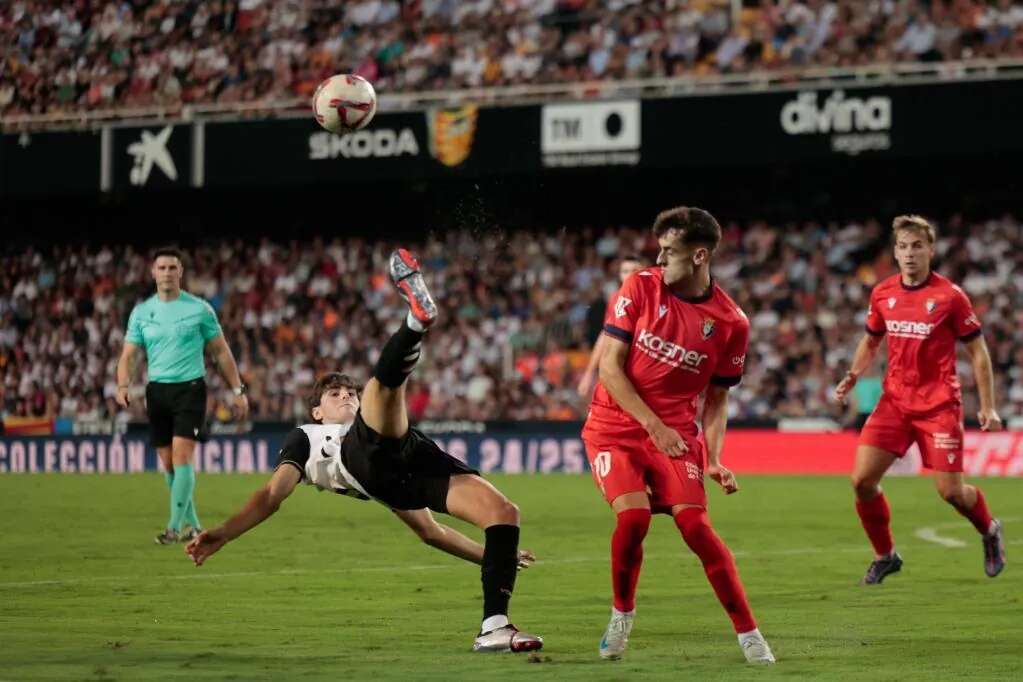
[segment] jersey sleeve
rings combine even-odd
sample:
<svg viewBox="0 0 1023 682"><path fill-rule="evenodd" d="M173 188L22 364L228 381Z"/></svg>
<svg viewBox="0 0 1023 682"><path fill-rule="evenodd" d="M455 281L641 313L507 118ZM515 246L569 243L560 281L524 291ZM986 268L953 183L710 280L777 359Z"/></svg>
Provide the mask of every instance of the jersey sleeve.
<svg viewBox="0 0 1023 682"><path fill-rule="evenodd" d="M981 324L968 297L962 289L955 287L953 295L950 318L954 333L963 342L970 342L982 333Z"/></svg>
<svg viewBox="0 0 1023 682"><path fill-rule="evenodd" d="M608 304L604 322L604 332L613 337L627 343L631 342L634 330L639 317L640 298L642 294L640 275L634 274L629 277L618 291L611 298Z"/></svg>
<svg viewBox="0 0 1023 682"><path fill-rule="evenodd" d="M132 310L128 321L126 333L124 338L125 342L135 344L140 346L144 344L144 339L140 322L141 315L137 304Z"/></svg>
<svg viewBox="0 0 1023 682"><path fill-rule="evenodd" d="M747 317L740 313L739 321L728 338L724 351L719 357L717 365L711 379L711 383L719 386L730 387L740 383L743 372L748 347L750 331L750 324Z"/></svg>
<svg viewBox="0 0 1023 682"><path fill-rule="evenodd" d="M880 307L876 288L871 293L865 324L865 329L867 333L873 336L881 336L885 334L886 330L885 322L880 312Z"/></svg>
<svg viewBox="0 0 1023 682"><path fill-rule="evenodd" d="M217 318L216 314L211 305L207 301L202 301L203 313L200 322L200 330L203 338L206 342L222 334L222 330Z"/></svg>
<svg viewBox="0 0 1023 682"><path fill-rule="evenodd" d="M308 436L302 428L294 428L285 438L284 443L279 453L275 470L286 464L296 467L304 479L305 476L305 467L310 455L311 445Z"/></svg>

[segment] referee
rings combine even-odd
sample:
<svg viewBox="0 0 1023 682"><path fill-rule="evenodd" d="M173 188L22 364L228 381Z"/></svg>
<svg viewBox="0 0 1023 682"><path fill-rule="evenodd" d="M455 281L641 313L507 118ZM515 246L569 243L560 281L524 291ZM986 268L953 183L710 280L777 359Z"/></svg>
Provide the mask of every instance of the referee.
<svg viewBox="0 0 1023 682"><path fill-rule="evenodd" d="M124 345L117 367L117 403L126 409L129 405L129 387L136 372L140 351L144 351L148 367L148 384L146 388L146 410L150 425L150 439L163 465L170 494L170 516L166 530L155 537L158 544L170 544L195 538L201 530L194 503L195 476L192 463L196 444L204 427L207 393L205 381L204 348L209 347L234 396L234 413L239 420L245 419L248 412L248 402L238 369L213 309L206 301L180 289L183 270L181 253L172 247L155 251L151 271L158 293L134 306L129 319ZM185 525L191 528L186 534L182 532Z"/></svg>

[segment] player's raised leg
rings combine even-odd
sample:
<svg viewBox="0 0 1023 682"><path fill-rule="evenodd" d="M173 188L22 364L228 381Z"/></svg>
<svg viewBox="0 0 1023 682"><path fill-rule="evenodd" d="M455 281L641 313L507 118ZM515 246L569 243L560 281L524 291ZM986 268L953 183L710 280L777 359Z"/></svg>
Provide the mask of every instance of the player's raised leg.
<svg viewBox="0 0 1023 682"><path fill-rule="evenodd" d="M985 498L979 487L965 483L962 473L958 472L934 471L935 485L939 495L962 515L967 518L981 535L984 552L984 569L987 577L994 577L1000 574L1006 565L1006 553L1001 522L993 518L988 509Z"/></svg>
<svg viewBox="0 0 1023 682"><path fill-rule="evenodd" d="M768 644L758 628L750 607L732 554L711 526L705 507L684 504L672 506L672 515L685 542L701 561L710 584L733 624L739 642L748 663L773 664L775 659Z"/></svg>
<svg viewBox="0 0 1023 682"><path fill-rule="evenodd" d="M518 508L491 484L479 476L464 474L451 476L446 500L447 512L484 530L485 540L481 572L484 601L483 618L479 634L475 639L473 650L479 652L519 652L537 650L543 646L543 638L518 630L508 619L509 602L513 592L518 566L518 548L520 533Z"/></svg>
<svg viewBox="0 0 1023 682"><path fill-rule="evenodd" d="M887 575L898 572L902 565L902 558L895 550L890 525L891 516L888 502L880 486L880 481L897 456L893 453L874 446L862 444L858 446L851 480L856 498L856 511L874 550L875 556L862 580L862 584L880 584Z"/></svg>
<svg viewBox="0 0 1023 682"><path fill-rule="evenodd" d="M406 249L398 249L390 255L389 272L392 281L409 305L409 312L401 327L391 336L382 349L371 378L364 389L361 400L361 416L369 427L384 437L398 438L404 435L409 427L405 397L406 381L418 362L424 334L437 318L437 307L428 290L416 259Z"/></svg>

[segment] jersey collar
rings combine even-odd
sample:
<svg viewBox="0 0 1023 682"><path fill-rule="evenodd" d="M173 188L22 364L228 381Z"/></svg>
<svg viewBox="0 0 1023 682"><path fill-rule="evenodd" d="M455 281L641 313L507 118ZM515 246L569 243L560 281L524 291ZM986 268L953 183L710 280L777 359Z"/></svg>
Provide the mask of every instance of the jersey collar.
<svg viewBox="0 0 1023 682"><path fill-rule="evenodd" d="M933 274L932 270L928 275L923 281L918 284L914 285L906 285L902 279L900 273L899 278L900 285L903 289L909 291L913 291L918 290L926 286L931 282Z"/></svg>
<svg viewBox="0 0 1023 682"><path fill-rule="evenodd" d="M712 276L709 281L709 285L705 293L699 295L694 297L686 297L676 292L665 285L673 295L680 300L688 303L695 304L704 303L712 299L715 283Z"/></svg>

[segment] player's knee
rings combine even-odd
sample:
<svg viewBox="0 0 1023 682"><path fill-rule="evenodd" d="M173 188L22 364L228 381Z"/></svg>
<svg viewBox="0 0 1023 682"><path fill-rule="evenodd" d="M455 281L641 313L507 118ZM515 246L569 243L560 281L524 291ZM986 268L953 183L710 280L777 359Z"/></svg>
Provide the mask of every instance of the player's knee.
<svg viewBox="0 0 1023 682"><path fill-rule="evenodd" d="M962 506L962 500L964 496L964 492L962 486L952 485L939 485L937 491L940 497L947 503L953 506Z"/></svg>
<svg viewBox="0 0 1023 682"><path fill-rule="evenodd" d="M499 524L512 525L519 525L519 506L506 499L502 498L500 502L495 505L494 512L495 522Z"/></svg>
<svg viewBox="0 0 1023 682"><path fill-rule="evenodd" d="M498 495L490 500L490 503L486 507L486 523L485 527L492 525L519 525L519 507L502 496Z"/></svg>
<svg viewBox="0 0 1023 682"><path fill-rule="evenodd" d="M870 499L876 496L880 491L878 482L872 479L854 473L851 478L851 484L858 499L865 500Z"/></svg>
<svg viewBox="0 0 1023 682"><path fill-rule="evenodd" d="M700 507L686 507L677 512L673 517L678 528L686 542L691 544L694 539L709 532L713 532L705 509Z"/></svg>

